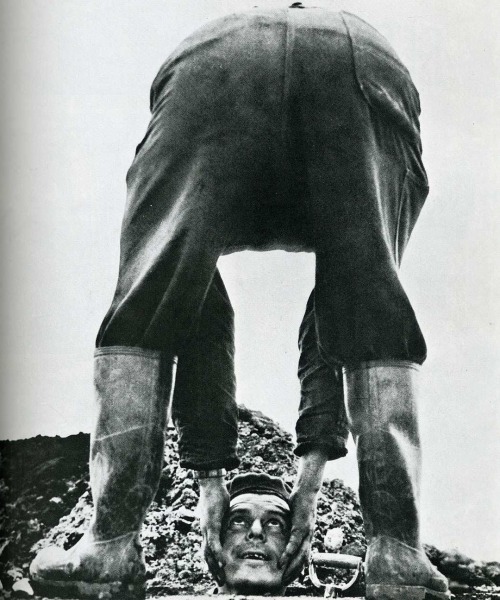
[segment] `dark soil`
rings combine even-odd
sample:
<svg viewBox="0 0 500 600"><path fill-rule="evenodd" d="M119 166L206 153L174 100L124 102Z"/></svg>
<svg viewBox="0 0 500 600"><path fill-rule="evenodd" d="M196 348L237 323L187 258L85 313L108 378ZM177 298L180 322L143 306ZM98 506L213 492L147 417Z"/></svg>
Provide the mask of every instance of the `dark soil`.
<svg viewBox="0 0 500 600"><path fill-rule="evenodd" d="M10 597L13 583L28 577L29 563L40 548L53 544L69 549L83 534L92 513L92 502L88 482L88 457L89 437L86 433L62 438L38 437L26 440L0 442L0 492L4 501L0 513L0 579L5 597ZM148 591L151 596L207 593L213 589L214 583L206 568L200 550L201 535L195 513L198 497L198 487L191 471L178 467L175 430L169 428L165 448L163 472L158 493L145 522L142 538L149 570ZM324 483L318 502L318 517L313 549L322 552L333 550L363 557L366 549L361 512L356 494L338 479ZM271 420L259 413L240 407L240 472L264 470L292 482L296 471L292 437ZM465 598L482 600L500 596L500 563L477 562L455 551L447 552L426 545L426 550L431 560L451 581L455 593ZM288 591L289 595L322 595L321 591L314 588L304 572L299 579ZM352 596L363 595L363 581L349 592ZM349 574L341 570L333 574L337 579L346 578ZM331 572L320 571L319 575L325 580L332 576Z"/></svg>

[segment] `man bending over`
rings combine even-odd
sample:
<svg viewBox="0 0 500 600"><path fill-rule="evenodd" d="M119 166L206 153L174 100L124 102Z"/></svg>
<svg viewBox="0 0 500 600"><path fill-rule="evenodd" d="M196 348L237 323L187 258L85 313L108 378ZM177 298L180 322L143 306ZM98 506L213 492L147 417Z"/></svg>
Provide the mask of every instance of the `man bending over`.
<svg viewBox="0 0 500 600"><path fill-rule="evenodd" d="M300 474L291 497L292 519L290 538L281 560L288 565L284 578L292 578L307 556L314 523L315 501L325 462L345 455L346 426L345 397L349 427L357 445L361 503L368 541L366 565L367 595L371 600L449 596L446 579L434 571L422 548L419 523L420 444L417 408L417 371L427 356L424 338L399 276L401 259L428 192L419 128L420 98L406 68L385 38L354 14L293 5L279 9L265 7L227 16L203 27L183 42L161 68L151 88L151 121L127 176L128 194L122 230L120 268L115 296L100 328L95 355L96 425L92 436L90 468L95 514L89 530L71 551L47 550L30 566L33 579L53 590L71 586L97 598L115 586L138 587L144 583L145 567L140 547L140 528L155 494L161 474L165 417L172 397L172 414L179 433L180 464L199 472L203 531L209 561L223 569L219 529L229 501L223 481L224 471L238 467L234 361L234 314L217 266L219 256L247 249L316 253L316 277L301 326L299 375L301 390L296 452L300 457Z"/></svg>

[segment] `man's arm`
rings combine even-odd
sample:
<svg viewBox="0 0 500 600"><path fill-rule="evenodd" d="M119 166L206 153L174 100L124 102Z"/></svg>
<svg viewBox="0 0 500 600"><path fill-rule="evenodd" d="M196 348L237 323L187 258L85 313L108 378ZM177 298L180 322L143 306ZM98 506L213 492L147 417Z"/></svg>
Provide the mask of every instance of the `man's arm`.
<svg viewBox="0 0 500 600"><path fill-rule="evenodd" d="M203 549L204 555L210 570L219 585L224 584L224 565L222 555L222 549L220 537L222 522L225 515L229 507L229 495L226 487L224 477L225 473L223 470L216 476L203 477L199 479L200 491L200 497L198 509L199 513L201 530L203 538Z"/></svg>
<svg viewBox="0 0 500 600"><path fill-rule="evenodd" d="M311 449L300 457L297 478L291 495L292 511L292 527L289 541L280 561L280 566L287 565L282 581L287 585L298 575L309 557L310 547L313 535L316 516L316 509L317 497L322 484L325 465L328 459L328 455L324 449Z"/></svg>
<svg viewBox="0 0 500 600"><path fill-rule="evenodd" d="M308 557L315 523L317 496L321 487L326 461L342 457L347 453L346 444L349 432L344 404L342 373L339 367L328 364L321 355L316 330L316 320L313 290L309 298L299 334L299 342L300 356L298 368L298 374L301 386L301 395L298 420L296 425L297 443L295 454L300 457L298 473L292 495L292 531L289 543L282 557L282 565L287 564L284 577L287 584L297 576Z"/></svg>

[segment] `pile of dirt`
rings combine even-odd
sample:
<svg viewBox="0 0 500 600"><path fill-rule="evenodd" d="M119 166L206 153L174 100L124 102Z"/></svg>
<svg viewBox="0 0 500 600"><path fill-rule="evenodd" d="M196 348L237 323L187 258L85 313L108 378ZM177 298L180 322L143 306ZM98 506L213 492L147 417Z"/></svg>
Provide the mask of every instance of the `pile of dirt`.
<svg viewBox="0 0 500 600"><path fill-rule="evenodd" d="M5 589L9 589L14 582L26 576L29 564L33 557L32 546L49 532L71 509L88 489L88 470L89 436L84 433L63 438L39 437L24 440L0 442L0 496L3 500L0 504L0 580Z"/></svg>
<svg viewBox="0 0 500 600"><path fill-rule="evenodd" d="M62 439L42 437L12 442L0 442L1 493L6 502L0 511L0 579L7 593L14 583L27 577L29 563L38 550L52 543L68 549L83 535L92 512L92 501L88 481L88 435L81 434ZM142 536L149 572L148 589L151 594L165 595L209 592L215 586L205 566L200 549L201 537L195 509L198 501L198 487L191 471L179 467L175 430L169 429L165 447L164 464L159 490L145 522ZM332 551L363 556L366 549L361 513L356 494L338 479L324 483L318 502L318 517L313 549L321 552ZM292 482L296 471L292 437L274 422L260 413L240 407L240 442L241 472L264 470ZM491 598L497 590L493 587L500 584L500 563L478 563L456 552L443 552L427 545L426 550L434 564L453 581L457 591L468 592L470 598ZM322 595L321 591L314 589L307 575L303 574L289 590L289 594ZM362 581L352 593L363 594ZM335 577L346 576L346 572L336 572Z"/></svg>

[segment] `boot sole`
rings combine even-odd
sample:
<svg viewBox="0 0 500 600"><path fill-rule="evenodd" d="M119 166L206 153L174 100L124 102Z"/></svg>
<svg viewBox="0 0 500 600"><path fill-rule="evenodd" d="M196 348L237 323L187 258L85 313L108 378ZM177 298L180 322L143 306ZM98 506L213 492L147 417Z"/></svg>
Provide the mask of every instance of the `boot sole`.
<svg viewBox="0 0 500 600"><path fill-rule="evenodd" d="M47 597L65 598L92 599L105 600L120 599L140 600L145 597L145 583L139 583L110 582L102 583L95 583L82 581L52 580L37 579L32 577L30 581L35 592L40 595Z"/></svg>
<svg viewBox="0 0 500 600"><path fill-rule="evenodd" d="M402 586L378 584L366 585L366 600L448 600L452 597L450 592L438 592L422 586Z"/></svg>

